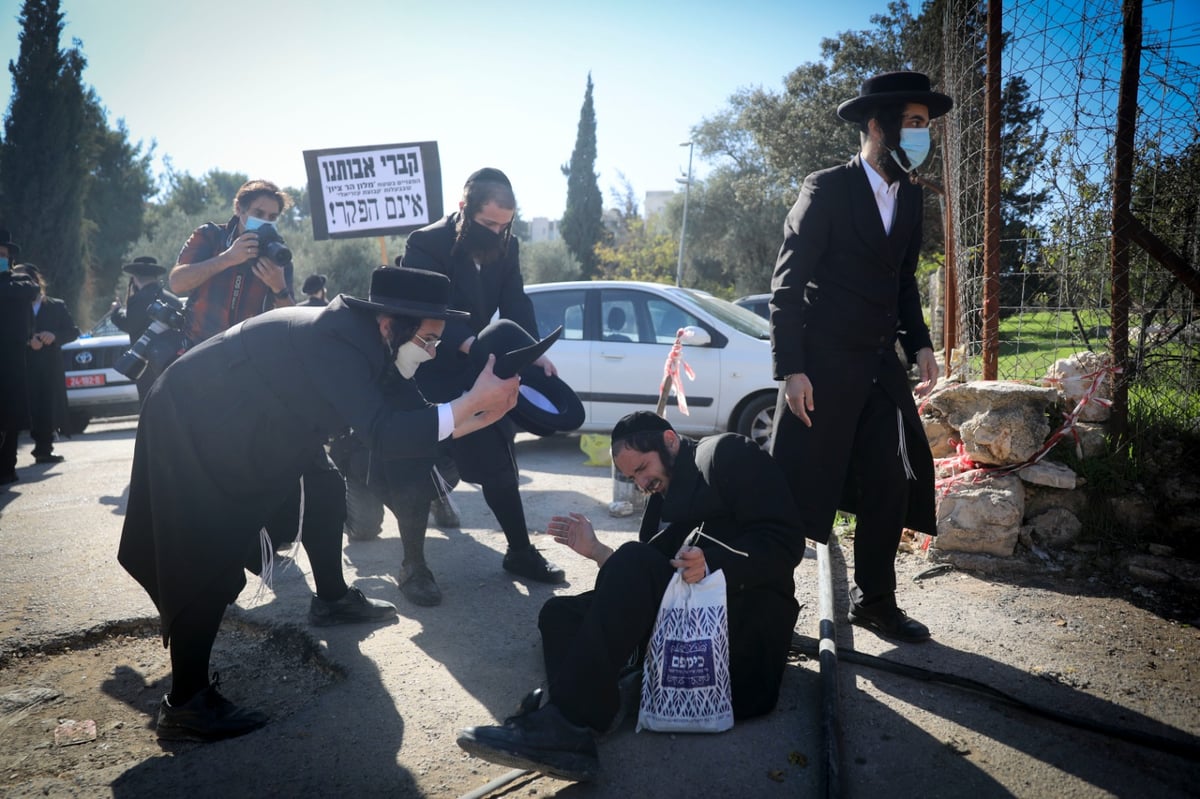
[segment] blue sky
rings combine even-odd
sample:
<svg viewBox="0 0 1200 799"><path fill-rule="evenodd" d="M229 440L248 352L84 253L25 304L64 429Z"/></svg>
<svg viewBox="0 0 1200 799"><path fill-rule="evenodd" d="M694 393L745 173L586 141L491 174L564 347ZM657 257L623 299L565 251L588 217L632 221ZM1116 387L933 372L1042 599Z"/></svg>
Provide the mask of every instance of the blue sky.
<svg viewBox="0 0 1200 799"><path fill-rule="evenodd" d="M572 153L588 71L592 73L597 121L599 185L607 206L623 171L641 200L646 190L673 190L686 168L690 127L719 111L738 88L759 86L778 90L789 71L818 57L821 38L868 27L871 15L886 10L886 0L748 0L744 2L607 0L598 3L371 0L328 2L261 0L230 4L151 0L61 0L66 22L62 46L78 38L88 62L84 80L95 87L112 120L124 118L134 140L157 141L157 157L169 156L175 168L198 176L215 167L298 186L306 183L302 152L308 149L437 140L447 198L455 198L466 176L479 166L494 165L510 174L524 218L562 216L567 184L559 169ZM6 62L17 57L21 0L0 0L0 52ZM0 105L7 110L12 78L4 75Z"/></svg>

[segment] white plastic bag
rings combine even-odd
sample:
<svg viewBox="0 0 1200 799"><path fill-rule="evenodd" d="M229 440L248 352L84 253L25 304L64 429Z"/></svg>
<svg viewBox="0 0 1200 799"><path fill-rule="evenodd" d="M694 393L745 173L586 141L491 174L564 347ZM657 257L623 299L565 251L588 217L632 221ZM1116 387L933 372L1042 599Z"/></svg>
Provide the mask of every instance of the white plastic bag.
<svg viewBox="0 0 1200 799"><path fill-rule="evenodd" d="M676 573L665 591L645 659L641 701L637 730L648 729L661 732L722 732L733 727L729 665L729 644L725 577L720 569L699 582L689 585Z"/></svg>

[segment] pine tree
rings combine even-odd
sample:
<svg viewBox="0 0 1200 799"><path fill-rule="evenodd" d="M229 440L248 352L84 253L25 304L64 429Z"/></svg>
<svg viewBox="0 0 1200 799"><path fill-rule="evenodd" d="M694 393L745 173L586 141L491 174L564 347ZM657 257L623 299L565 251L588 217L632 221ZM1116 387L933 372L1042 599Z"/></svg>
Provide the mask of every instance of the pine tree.
<svg viewBox="0 0 1200 799"><path fill-rule="evenodd" d="M581 109L576 141L569 165L564 165L561 170L568 180L566 207L560 225L561 234L570 251L579 262L583 279L593 279L599 274L595 248L603 237L602 212L602 199L595 170L596 152L596 123L593 102L593 84L589 71L583 105Z"/></svg>
<svg viewBox="0 0 1200 799"><path fill-rule="evenodd" d="M51 285L51 293L73 304L83 282L83 216L88 138L84 136L87 98L81 78L86 62L77 45L66 51L58 46L64 23L59 0L25 0L19 20L21 24L19 57L8 65L13 79L13 94L4 125L4 138L0 145L0 219L23 246L23 257L39 266Z"/></svg>

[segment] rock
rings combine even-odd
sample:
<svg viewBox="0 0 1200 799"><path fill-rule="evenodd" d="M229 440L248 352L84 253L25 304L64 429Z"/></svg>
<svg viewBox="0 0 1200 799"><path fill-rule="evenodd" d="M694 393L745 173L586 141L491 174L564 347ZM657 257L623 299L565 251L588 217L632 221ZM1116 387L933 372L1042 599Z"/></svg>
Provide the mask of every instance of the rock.
<svg viewBox="0 0 1200 799"><path fill-rule="evenodd" d="M1179 504L1190 504L1200 501L1200 477L1190 474L1186 475L1174 474L1164 480L1161 486L1161 495L1173 506Z"/></svg>
<svg viewBox="0 0 1200 799"><path fill-rule="evenodd" d="M63 720L54 730L54 742L56 746L70 746L94 741L97 737L97 728L94 720L78 720Z"/></svg>
<svg viewBox="0 0 1200 799"><path fill-rule="evenodd" d="M1193 591L1200 591L1200 563L1176 557L1167 557L1150 554L1136 553L1125 559L1126 568L1130 575L1144 583L1159 583L1174 582Z"/></svg>
<svg viewBox="0 0 1200 799"><path fill-rule="evenodd" d="M1090 401L1095 399L1112 400L1112 375L1108 371L1096 378L1095 373L1104 371L1110 364L1109 357L1094 352L1084 351L1056 361L1049 369L1044 379L1056 388L1068 408L1074 409L1080 400L1092 392L1090 400L1080 409L1078 420L1093 422L1107 420L1112 412L1108 403ZM1093 383L1098 382L1093 393Z"/></svg>
<svg viewBox="0 0 1200 799"><path fill-rule="evenodd" d="M6 692L0 695L0 710L6 713L25 708L41 703L53 701L62 695L61 691L43 687L29 687Z"/></svg>
<svg viewBox="0 0 1200 799"><path fill-rule="evenodd" d="M1017 475L1026 482L1037 485L1070 490L1076 487L1076 473L1064 464L1043 460L1017 470Z"/></svg>
<svg viewBox="0 0 1200 799"><path fill-rule="evenodd" d="M1155 515L1153 507L1149 500L1138 494L1134 493L1108 498L1109 507L1119 526L1134 531L1147 529L1153 524Z"/></svg>
<svg viewBox="0 0 1200 799"><path fill-rule="evenodd" d="M956 452L956 444L959 440L956 430L948 424L944 417L933 415L922 415L921 419L926 437L928 441L934 458L941 458L953 456Z"/></svg>
<svg viewBox="0 0 1200 799"><path fill-rule="evenodd" d="M1107 451L1107 438L1105 425L1082 422L1077 422L1073 428L1075 437L1068 436L1060 445L1075 444L1080 457L1086 458L1103 456Z"/></svg>
<svg viewBox="0 0 1200 799"><path fill-rule="evenodd" d="M1150 543L1147 547L1150 554L1162 557L1171 557L1174 553L1174 548L1170 546L1156 543Z"/></svg>
<svg viewBox="0 0 1200 799"><path fill-rule="evenodd" d="M967 456L977 463L996 465L1011 465L1027 461L1041 449L1050 431L1044 411L1027 408L1004 408L980 413L963 422L959 431Z"/></svg>
<svg viewBox="0 0 1200 799"><path fill-rule="evenodd" d="M1166 529L1176 537L1193 537L1200 534L1200 508L1193 506L1185 508L1173 508L1166 521Z"/></svg>
<svg viewBox="0 0 1200 799"><path fill-rule="evenodd" d="M1034 541L1039 542L1045 546L1058 549L1071 547L1079 537L1082 530L1082 522L1070 511L1063 508L1052 508L1030 519L1031 534Z"/></svg>
<svg viewBox="0 0 1200 799"><path fill-rule="evenodd" d="M1013 554L1018 538L1024 505L1024 488L1019 478L1011 476L987 478L978 482L965 481L952 487L938 502L936 549L978 553L1007 557Z"/></svg>
<svg viewBox="0 0 1200 799"><path fill-rule="evenodd" d="M947 423L958 430L968 457L979 463L995 465L1017 464L1027 460L1041 448L1050 431L1045 411L1058 403L1058 393L1053 389L1002 381L974 381L969 383L949 386L928 399L928 406L945 417Z"/></svg>
<svg viewBox="0 0 1200 799"><path fill-rule="evenodd" d="M1025 489L1025 521L1052 508L1064 508L1079 517L1088 503L1087 493L1080 490L1068 490L1032 484L1026 484Z"/></svg>

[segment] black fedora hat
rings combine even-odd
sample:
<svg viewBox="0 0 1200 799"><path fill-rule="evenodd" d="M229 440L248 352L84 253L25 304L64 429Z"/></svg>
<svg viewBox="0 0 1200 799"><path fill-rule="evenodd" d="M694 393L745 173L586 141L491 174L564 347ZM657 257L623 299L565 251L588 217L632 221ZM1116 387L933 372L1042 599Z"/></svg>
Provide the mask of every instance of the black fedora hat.
<svg viewBox="0 0 1200 799"><path fill-rule="evenodd" d="M585 410L578 396L570 386L556 375L548 377L540 366L529 365L520 371L521 384L516 405L507 415L515 424L530 433L543 437L562 432L568 432L578 429L585 421Z"/></svg>
<svg viewBox="0 0 1200 799"><path fill-rule="evenodd" d="M476 373L482 370L489 355L496 355L496 362L492 371L503 380L516 375L536 360L558 339L562 332L561 326L539 341L518 324L508 319L497 319L478 333L469 353L473 369Z"/></svg>
<svg viewBox="0 0 1200 799"><path fill-rule="evenodd" d="M838 105L837 114L843 120L860 123L867 117L870 110L879 105L887 103L919 103L928 106L930 119L945 115L953 106L953 100L947 95L932 91L928 75L913 71L901 71L880 74L866 79L862 84L859 96Z"/></svg>
<svg viewBox="0 0 1200 799"><path fill-rule="evenodd" d="M435 272L399 267L380 266L373 270L368 298L364 299L343 295L344 301L353 308L423 319L444 319L469 317L469 313L449 308L450 282L446 276Z"/></svg>
<svg viewBox="0 0 1200 799"><path fill-rule="evenodd" d="M324 288L328 278L323 274L315 274L307 277L302 284L302 293L307 294L314 294Z"/></svg>
<svg viewBox="0 0 1200 799"><path fill-rule="evenodd" d="M151 277L160 276L166 272L166 267L160 265L154 257L146 256L141 256L133 259L131 263L126 264L122 267L122 271L129 274L141 277Z"/></svg>
<svg viewBox="0 0 1200 799"><path fill-rule="evenodd" d="M10 232L6 229L0 229L0 246L6 247L8 251L8 255L10 262L15 262L19 256L21 251L20 247L16 242L12 241Z"/></svg>

